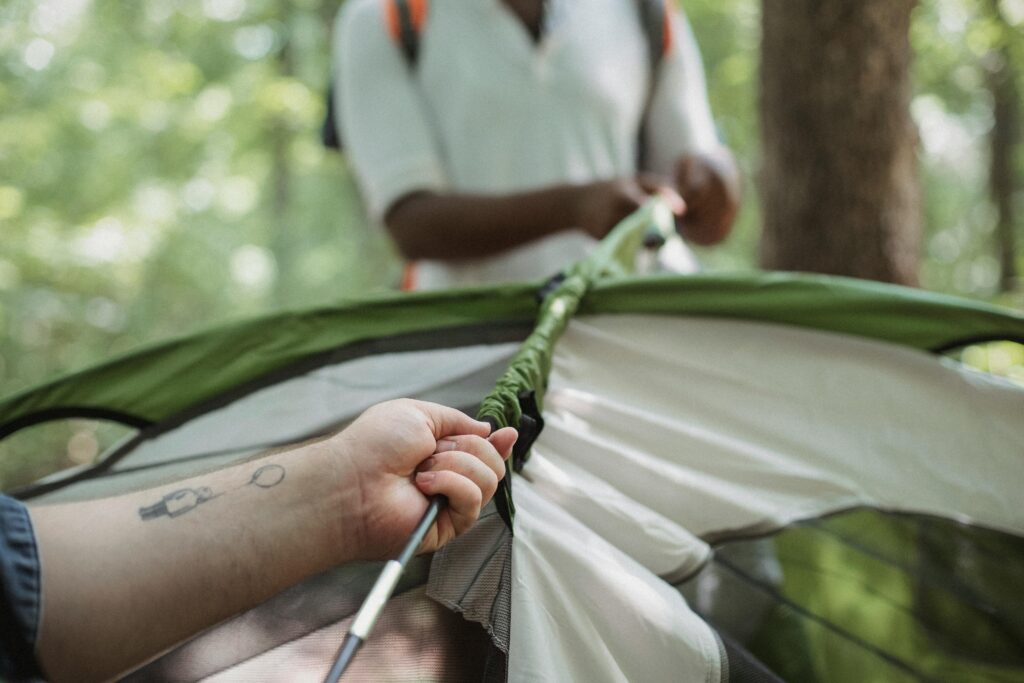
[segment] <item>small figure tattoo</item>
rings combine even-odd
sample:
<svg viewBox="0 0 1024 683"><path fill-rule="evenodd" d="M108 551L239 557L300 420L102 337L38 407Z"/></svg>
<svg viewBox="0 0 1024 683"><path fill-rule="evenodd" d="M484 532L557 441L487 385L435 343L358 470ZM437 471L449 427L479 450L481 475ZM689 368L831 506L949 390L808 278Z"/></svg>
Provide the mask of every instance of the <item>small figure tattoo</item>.
<svg viewBox="0 0 1024 683"><path fill-rule="evenodd" d="M215 497L211 489L207 487L200 487L196 489L187 488L175 491L166 495L155 504L139 509L140 517L144 520L154 519L161 516L176 517L194 509L199 505Z"/></svg>
<svg viewBox="0 0 1024 683"><path fill-rule="evenodd" d="M165 516L173 518L194 510L198 505L225 494L220 492L216 494L208 487L197 487L180 489L167 494L154 504L139 508L139 514L142 520L150 520ZM285 478L285 467L275 464L268 464L257 469L247 483L232 490L251 485L264 489L276 486Z"/></svg>

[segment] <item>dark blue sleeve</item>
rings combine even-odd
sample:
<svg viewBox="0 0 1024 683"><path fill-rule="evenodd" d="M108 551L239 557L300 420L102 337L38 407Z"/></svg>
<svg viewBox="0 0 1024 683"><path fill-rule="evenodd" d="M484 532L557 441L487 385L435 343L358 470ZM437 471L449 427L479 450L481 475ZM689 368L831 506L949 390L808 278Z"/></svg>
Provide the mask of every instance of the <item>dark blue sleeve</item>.
<svg viewBox="0 0 1024 683"><path fill-rule="evenodd" d="M34 532L28 512L23 504L9 496L0 495L0 600L0 680L22 681L41 678L42 674L35 657L35 645L37 636L40 604L40 567Z"/></svg>

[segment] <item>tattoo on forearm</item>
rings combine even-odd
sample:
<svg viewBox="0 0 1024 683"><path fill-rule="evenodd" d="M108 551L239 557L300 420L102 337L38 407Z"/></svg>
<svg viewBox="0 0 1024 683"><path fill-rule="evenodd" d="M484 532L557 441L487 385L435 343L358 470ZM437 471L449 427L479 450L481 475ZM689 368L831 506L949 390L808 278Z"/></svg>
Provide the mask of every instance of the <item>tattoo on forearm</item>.
<svg viewBox="0 0 1024 683"><path fill-rule="evenodd" d="M149 520L164 516L173 518L191 511L201 504L234 490L248 486L255 486L259 488L272 488L285 479L285 467L275 464L269 464L261 467L254 471L249 481L243 485L222 493L214 493L209 487L183 488L164 495L160 500L150 505L139 508L139 515L142 520Z"/></svg>
<svg viewBox="0 0 1024 683"><path fill-rule="evenodd" d="M254 472L250 480L249 484L257 486L261 488L270 488L275 486L281 482L285 477L285 470L282 466L274 464L269 464L261 467Z"/></svg>
<svg viewBox="0 0 1024 683"><path fill-rule="evenodd" d="M139 509L139 514L142 520L149 520L162 516L175 517L195 509L199 505L221 494L213 494L209 487L200 487L195 489L187 488L177 490L167 494L159 501L151 505Z"/></svg>

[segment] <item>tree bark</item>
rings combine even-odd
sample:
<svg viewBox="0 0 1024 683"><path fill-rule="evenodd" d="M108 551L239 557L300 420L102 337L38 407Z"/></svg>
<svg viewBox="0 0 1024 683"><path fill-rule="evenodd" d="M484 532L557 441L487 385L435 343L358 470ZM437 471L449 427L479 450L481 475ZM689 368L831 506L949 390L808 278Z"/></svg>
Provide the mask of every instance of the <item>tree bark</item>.
<svg viewBox="0 0 1024 683"><path fill-rule="evenodd" d="M827 273L916 285L920 243L920 202L916 160L917 134L909 112L911 93L909 27L914 0L763 0L760 106L764 155L761 182L764 222L760 258L765 268Z"/></svg>
<svg viewBox="0 0 1024 683"><path fill-rule="evenodd" d="M993 103L993 124L990 136L991 163L989 181L991 197L997 212L996 235L996 249L999 266L999 292L1014 291L1018 275L1016 264L1016 215L1014 197L1016 187L1015 156L1020 137L1021 121L1020 102L1009 44L1009 37L1014 29L1010 27L1002 16L997 2L991 2L994 17L1007 37L990 53L988 62L989 70L988 81Z"/></svg>

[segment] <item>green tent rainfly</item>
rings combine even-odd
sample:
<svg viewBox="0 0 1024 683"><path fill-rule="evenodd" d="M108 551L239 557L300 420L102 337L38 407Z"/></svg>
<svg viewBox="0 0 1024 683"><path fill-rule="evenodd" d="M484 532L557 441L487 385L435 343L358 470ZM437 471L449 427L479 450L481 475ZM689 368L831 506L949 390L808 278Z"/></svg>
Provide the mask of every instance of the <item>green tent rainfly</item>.
<svg viewBox="0 0 1024 683"><path fill-rule="evenodd" d="M620 225L594 256L551 282L379 297L328 308L276 314L169 341L0 400L0 437L57 417L93 417L125 423L136 431L90 467L48 478L17 492L26 499L52 502L116 494L249 457L260 450L337 429L377 401L404 396L434 400L515 425L536 409L544 424L529 454L520 452L504 491L469 534L432 556L415 560L349 674L355 679L604 681L717 680L1024 680L1024 387L962 367L940 352L987 340L1024 340L1024 317L1009 311L925 292L831 277L789 274L630 276L630 256L652 224L666 228L655 203ZM322 676L378 565L362 564L329 571L199 635L129 676L129 680L314 680Z"/></svg>

